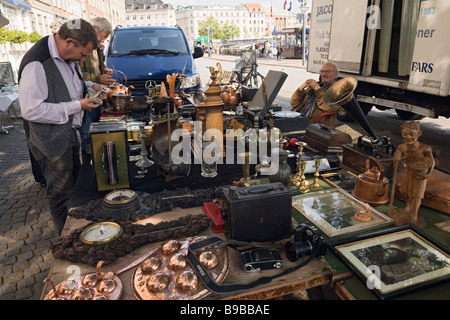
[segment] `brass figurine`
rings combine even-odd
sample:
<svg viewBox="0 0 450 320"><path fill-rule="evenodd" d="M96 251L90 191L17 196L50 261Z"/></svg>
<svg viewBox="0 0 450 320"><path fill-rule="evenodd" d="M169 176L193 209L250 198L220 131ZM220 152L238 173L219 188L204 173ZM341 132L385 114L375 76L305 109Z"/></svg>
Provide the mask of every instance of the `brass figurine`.
<svg viewBox="0 0 450 320"><path fill-rule="evenodd" d="M222 79L222 67L220 63L218 62L216 65L217 69L212 66L207 67L209 70L211 74L210 78L211 84L220 84L220 83Z"/></svg>

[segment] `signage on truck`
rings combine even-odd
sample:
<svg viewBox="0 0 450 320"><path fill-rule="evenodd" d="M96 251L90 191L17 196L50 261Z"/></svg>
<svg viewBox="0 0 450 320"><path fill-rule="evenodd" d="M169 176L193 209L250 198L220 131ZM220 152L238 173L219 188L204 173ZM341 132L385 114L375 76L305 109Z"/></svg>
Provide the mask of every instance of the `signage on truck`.
<svg viewBox="0 0 450 320"><path fill-rule="evenodd" d="M311 12L311 25L315 25L313 30L308 37L310 37L308 59L308 72L319 73L322 65L328 61L328 57L330 36L331 21L333 9L333 0L314 0Z"/></svg>
<svg viewBox="0 0 450 320"><path fill-rule="evenodd" d="M410 73L409 86L419 89L428 89L427 91L433 90L436 94L445 96L449 94L450 76L448 72L450 69L450 60L442 58L450 51L450 43L448 40L448 28L449 24L448 19L445 27L442 19L447 19L445 15L450 11L450 1L438 0L421 1L414 49Z"/></svg>

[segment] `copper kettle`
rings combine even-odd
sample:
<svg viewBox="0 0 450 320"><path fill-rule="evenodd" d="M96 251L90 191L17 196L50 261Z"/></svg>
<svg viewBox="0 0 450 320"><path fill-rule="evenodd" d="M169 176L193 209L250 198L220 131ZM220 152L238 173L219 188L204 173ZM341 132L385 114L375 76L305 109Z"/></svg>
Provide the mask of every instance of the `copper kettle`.
<svg viewBox="0 0 450 320"><path fill-rule="evenodd" d="M220 95L221 98L224 103L225 107L228 107L232 109L235 109L237 105L241 102L241 98L240 93L236 92L236 90L231 86L228 86L224 87Z"/></svg>
<svg viewBox="0 0 450 320"><path fill-rule="evenodd" d="M378 205L385 204L389 202L388 193L389 185L389 181L384 175L384 167L381 162L376 159L371 159L375 161L380 169L377 168L377 166L370 167L370 158L366 158L366 172L359 175L355 186L354 195L357 199L370 204L371 205Z"/></svg>

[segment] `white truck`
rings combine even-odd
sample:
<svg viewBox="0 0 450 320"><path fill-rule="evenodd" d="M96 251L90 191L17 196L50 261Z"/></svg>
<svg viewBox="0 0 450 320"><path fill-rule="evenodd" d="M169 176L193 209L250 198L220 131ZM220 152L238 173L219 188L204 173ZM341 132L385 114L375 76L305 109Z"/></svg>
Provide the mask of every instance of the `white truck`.
<svg viewBox="0 0 450 320"><path fill-rule="evenodd" d="M426 117L436 118L440 116L450 118L450 100L449 96L450 76L450 0L311 0L311 23L309 37L308 72L318 73L322 65L328 61L336 63L340 71L340 77L355 77L358 82L354 95L366 115L373 106L381 110L394 109L400 118L410 120ZM340 121L348 121L352 118L344 112L337 115Z"/></svg>

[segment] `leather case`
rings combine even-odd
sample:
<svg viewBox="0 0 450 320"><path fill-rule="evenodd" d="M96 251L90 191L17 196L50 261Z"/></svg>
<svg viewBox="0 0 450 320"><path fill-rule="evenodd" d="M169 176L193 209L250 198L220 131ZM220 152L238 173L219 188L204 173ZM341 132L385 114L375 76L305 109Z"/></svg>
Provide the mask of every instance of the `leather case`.
<svg viewBox="0 0 450 320"><path fill-rule="evenodd" d="M319 151L327 152L332 153L343 153L343 145L350 144L352 143L352 139L350 135L341 131L332 128L323 124L311 124L306 128L306 132L303 141L308 144L308 146Z"/></svg>
<svg viewBox="0 0 450 320"><path fill-rule="evenodd" d="M266 184L246 187L228 188L221 188L215 196L222 200L222 216L224 220L226 236L231 239L250 242L255 241L259 242L272 241L285 238L289 236L291 229L291 192L281 183L278 182Z"/></svg>

